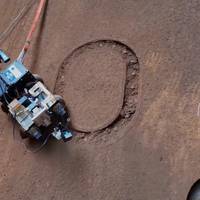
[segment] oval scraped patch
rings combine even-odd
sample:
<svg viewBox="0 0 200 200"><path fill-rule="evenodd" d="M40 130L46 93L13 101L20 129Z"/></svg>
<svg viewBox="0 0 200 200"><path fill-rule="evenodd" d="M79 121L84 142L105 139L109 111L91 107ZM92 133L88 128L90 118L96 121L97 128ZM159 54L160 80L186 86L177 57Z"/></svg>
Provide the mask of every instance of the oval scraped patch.
<svg viewBox="0 0 200 200"><path fill-rule="evenodd" d="M74 50L64 61L60 68L55 88L55 92L62 95L64 98L71 115L71 120L73 128L81 132L95 132L106 128L116 120L121 113L124 102L126 84L127 74L127 65L137 63L137 59L134 53L126 46L119 42L107 40L102 40L100 41L90 42Z"/></svg>

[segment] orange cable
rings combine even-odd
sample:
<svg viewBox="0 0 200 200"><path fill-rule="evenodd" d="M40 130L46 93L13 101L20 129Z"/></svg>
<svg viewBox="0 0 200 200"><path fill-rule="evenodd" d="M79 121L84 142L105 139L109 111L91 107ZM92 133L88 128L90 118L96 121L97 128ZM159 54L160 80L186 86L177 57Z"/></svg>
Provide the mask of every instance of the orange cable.
<svg viewBox="0 0 200 200"><path fill-rule="evenodd" d="M45 4L46 0L40 0L40 2L36 11L36 13L30 29L28 35L26 39L25 44L17 59L18 60L23 63L25 55L27 52L29 48L32 38L34 32L37 26L42 10Z"/></svg>

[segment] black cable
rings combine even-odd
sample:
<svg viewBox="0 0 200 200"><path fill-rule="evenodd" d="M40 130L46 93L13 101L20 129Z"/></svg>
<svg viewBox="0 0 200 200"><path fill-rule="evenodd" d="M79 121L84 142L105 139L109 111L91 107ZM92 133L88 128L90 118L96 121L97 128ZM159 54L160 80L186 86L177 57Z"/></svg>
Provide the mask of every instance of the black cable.
<svg viewBox="0 0 200 200"><path fill-rule="evenodd" d="M49 134L44 141L40 146L41 147L39 147L35 150L30 152L33 153L37 153L41 151L46 145L50 138L51 134Z"/></svg>

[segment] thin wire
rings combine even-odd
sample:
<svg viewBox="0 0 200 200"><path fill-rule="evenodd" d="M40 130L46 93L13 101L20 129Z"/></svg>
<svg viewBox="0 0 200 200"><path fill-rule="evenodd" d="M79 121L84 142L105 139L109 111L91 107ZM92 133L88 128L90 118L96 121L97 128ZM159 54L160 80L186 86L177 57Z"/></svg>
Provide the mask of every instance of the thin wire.
<svg viewBox="0 0 200 200"><path fill-rule="evenodd" d="M10 34L22 18L27 14L30 9L36 2L36 0L30 0L22 9L16 17L12 20L10 24L0 35L0 43L4 41Z"/></svg>
<svg viewBox="0 0 200 200"><path fill-rule="evenodd" d="M21 143L23 144L25 148L28 153L37 153L41 151L42 149L43 151L43 149L46 145L50 138L51 134L49 134L44 141L39 147L34 150L30 150L27 145L23 142Z"/></svg>
<svg viewBox="0 0 200 200"><path fill-rule="evenodd" d="M43 143L37 148L34 150L30 150L27 145L23 142L19 142L20 146L22 144L28 153L37 153L41 151L46 145L50 138L51 134L49 134L45 139ZM16 120L14 116L13 129L13 138L15 142L15 134Z"/></svg>
<svg viewBox="0 0 200 200"><path fill-rule="evenodd" d="M36 150L32 151L28 150L32 153L37 153L41 151L46 145L50 138L51 134L49 134L44 141L40 146L40 148L39 146Z"/></svg>

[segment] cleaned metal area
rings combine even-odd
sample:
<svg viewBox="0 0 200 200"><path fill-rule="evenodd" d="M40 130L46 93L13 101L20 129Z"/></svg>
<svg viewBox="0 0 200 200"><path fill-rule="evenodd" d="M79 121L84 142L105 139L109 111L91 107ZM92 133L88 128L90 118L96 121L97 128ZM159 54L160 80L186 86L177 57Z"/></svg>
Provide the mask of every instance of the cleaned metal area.
<svg viewBox="0 0 200 200"><path fill-rule="evenodd" d="M63 95L71 113L71 117L72 127L80 132L109 132L108 134L115 128L115 132L126 124L131 120L136 110L138 98L139 80L139 63L134 51L124 44L113 40L99 40L97 41L87 43L75 49L64 61L60 68L58 75L55 89L55 93Z"/></svg>

